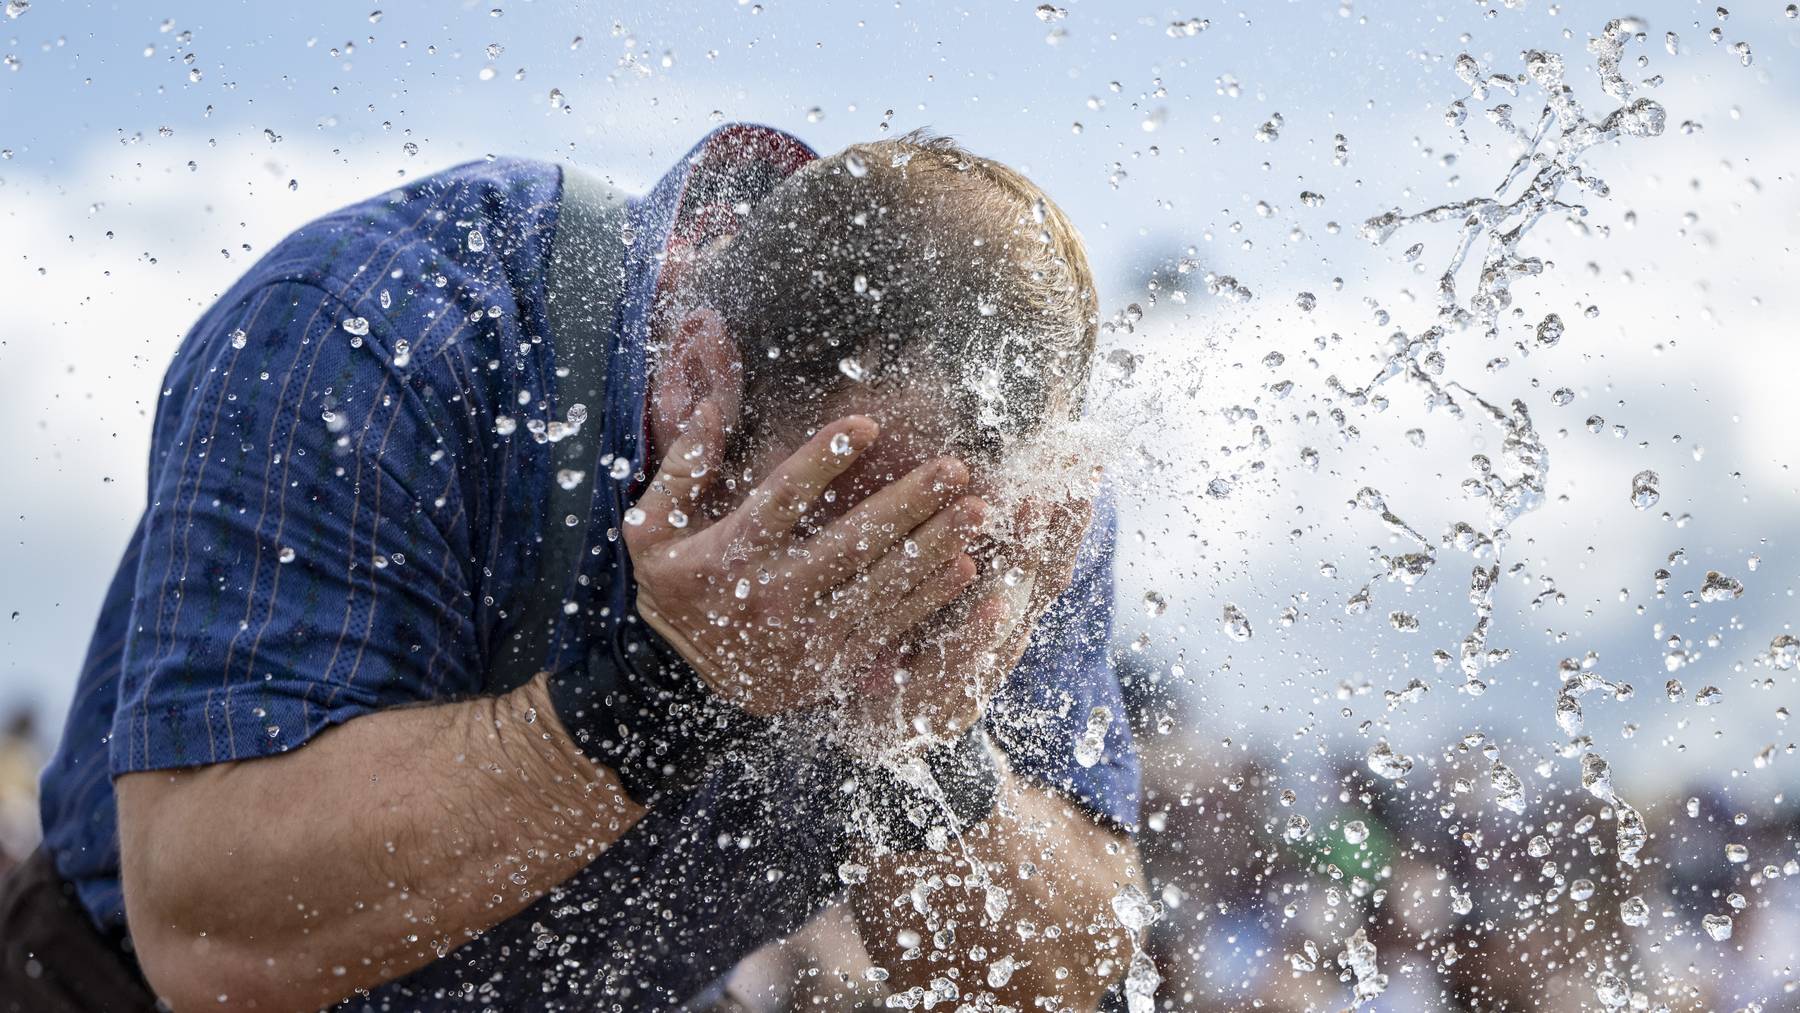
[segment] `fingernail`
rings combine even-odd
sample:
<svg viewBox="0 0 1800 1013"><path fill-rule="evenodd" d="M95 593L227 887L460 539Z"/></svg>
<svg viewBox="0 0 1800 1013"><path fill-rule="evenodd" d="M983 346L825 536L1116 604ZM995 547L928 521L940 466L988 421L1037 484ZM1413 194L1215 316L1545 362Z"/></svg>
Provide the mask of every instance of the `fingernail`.
<svg viewBox="0 0 1800 1013"><path fill-rule="evenodd" d="M971 525L979 525L984 519L989 507L985 500L978 497L968 497L961 501L959 509L966 522Z"/></svg>
<svg viewBox="0 0 1800 1013"><path fill-rule="evenodd" d="M965 587L978 576L978 568L973 559L965 553L959 555L952 560L952 567L951 582L952 586L959 588Z"/></svg>
<svg viewBox="0 0 1800 1013"><path fill-rule="evenodd" d="M934 476L937 481L949 486L961 486L966 484L969 478L969 472L966 464L955 458L944 458L939 461L934 470Z"/></svg>
<svg viewBox="0 0 1800 1013"><path fill-rule="evenodd" d="M871 445L879 434L879 425L869 418L864 416L852 416L846 420L845 434L848 438L852 449L859 452Z"/></svg>

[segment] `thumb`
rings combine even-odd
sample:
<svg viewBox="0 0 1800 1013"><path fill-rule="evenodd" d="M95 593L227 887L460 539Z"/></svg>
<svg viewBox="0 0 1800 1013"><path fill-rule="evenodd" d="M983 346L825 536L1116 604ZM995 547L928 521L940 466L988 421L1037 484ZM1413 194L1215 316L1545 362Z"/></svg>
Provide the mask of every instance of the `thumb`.
<svg viewBox="0 0 1800 1013"><path fill-rule="evenodd" d="M626 514L624 534L629 548L639 550L672 540L698 528L697 505L700 494L709 486L723 465L724 439L722 415L717 404L710 398L699 402L686 424L685 430L666 452L655 476L640 499Z"/></svg>

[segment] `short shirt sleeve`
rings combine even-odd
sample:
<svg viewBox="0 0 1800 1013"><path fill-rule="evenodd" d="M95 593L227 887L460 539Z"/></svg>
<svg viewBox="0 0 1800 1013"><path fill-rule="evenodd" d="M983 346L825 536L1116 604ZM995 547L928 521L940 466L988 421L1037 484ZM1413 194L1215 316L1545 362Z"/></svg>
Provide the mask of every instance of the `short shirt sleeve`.
<svg viewBox="0 0 1800 1013"><path fill-rule="evenodd" d="M1101 819L1123 828L1135 827L1139 810L1140 769L1119 681L1110 656L1114 602L1113 564L1117 522L1110 494L1097 501L1095 518L1082 545L1070 587L1046 612L1026 653L988 712L989 730L1006 751L1013 769L1072 797Z"/></svg>
<svg viewBox="0 0 1800 1013"><path fill-rule="evenodd" d="M293 749L329 726L378 709L479 689L470 601L473 588L453 453L425 406L432 394L406 361L401 328L308 282L280 280L220 301L189 334L165 384L155 429L147 508L110 749L113 774L247 759Z"/></svg>

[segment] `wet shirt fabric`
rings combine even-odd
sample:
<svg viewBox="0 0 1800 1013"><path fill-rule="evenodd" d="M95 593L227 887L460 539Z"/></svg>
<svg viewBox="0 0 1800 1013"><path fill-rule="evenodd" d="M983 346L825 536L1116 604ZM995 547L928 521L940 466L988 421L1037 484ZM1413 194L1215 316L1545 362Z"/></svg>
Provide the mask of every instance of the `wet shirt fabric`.
<svg viewBox="0 0 1800 1013"><path fill-rule="evenodd" d="M327 727L386 708L504 690L537 670L581 663L595 643L632 634L630 573L618 526L639 472L651 308L669 249L719 234L742 208L815 156L795 138L766 128L732 125L711 133L650 190L592 217L569 213L579 175L550 164L503 159L457 167L307 224L276 247L203 315L181 345L157 399L145 510L106 596L59 749L42 779L45 846L98 925L123 924L113 778L126 773L254 759L300 747ZM365 1001L368 1009L504 1005L542 1007L604 994L661 1003L686 999L755 947L795 929L838 888L826 858L843 841L815 800L829 796L807 756L788 753L779 771L721 767L690 797L664 801L576 879L502 926ZM1064 792L1120 826L1136 823L1138 770L1109 653L1114 518L1103 509L1084 547L1074 583L990 710L990 728L1016 770ZM1072 748L1102 706L1112 716L1103 757L1084 767ZM556 277L588 242L619 252L573 285ZM604 981L570 972L571 965L609 969Z"/></svg>

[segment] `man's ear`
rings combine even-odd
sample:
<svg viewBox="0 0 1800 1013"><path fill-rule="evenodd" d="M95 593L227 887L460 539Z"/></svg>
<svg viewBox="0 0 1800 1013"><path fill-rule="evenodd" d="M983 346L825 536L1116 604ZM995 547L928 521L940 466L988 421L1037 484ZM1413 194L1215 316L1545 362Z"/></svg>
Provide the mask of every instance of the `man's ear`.
<svg viewBox="0 0 1800 1013"><path fill-rule="evenodd" d="M693 418L702 402L712 402L727 433L734 432L740 423L743 392L743 368L735 337L729 333L721 316L710 307L701 306L686 310L668 324L666 344L658 358L650 381L646 420L654 446L660 448L670 447Z"/></svg>

